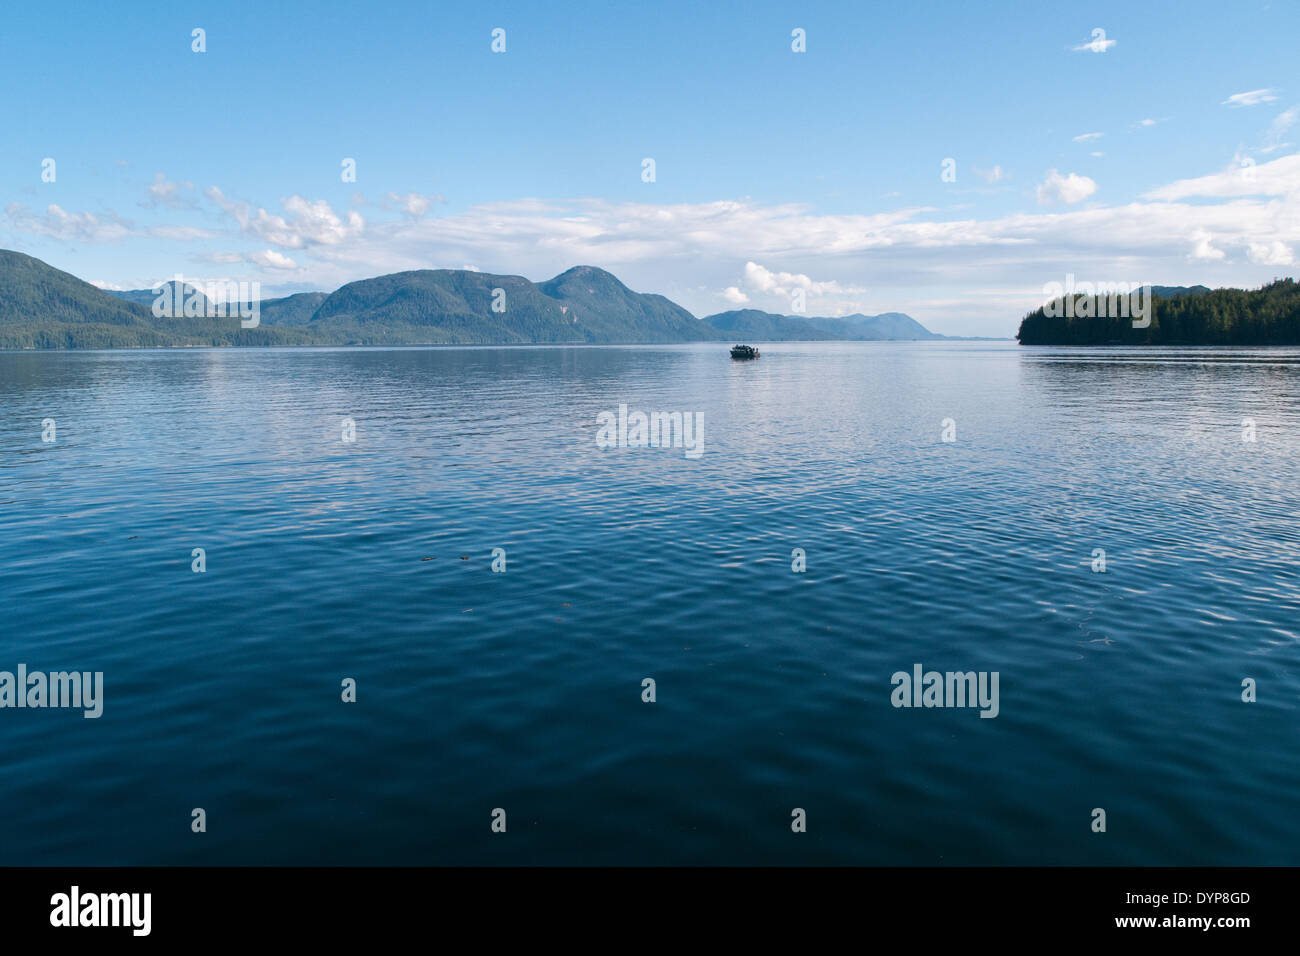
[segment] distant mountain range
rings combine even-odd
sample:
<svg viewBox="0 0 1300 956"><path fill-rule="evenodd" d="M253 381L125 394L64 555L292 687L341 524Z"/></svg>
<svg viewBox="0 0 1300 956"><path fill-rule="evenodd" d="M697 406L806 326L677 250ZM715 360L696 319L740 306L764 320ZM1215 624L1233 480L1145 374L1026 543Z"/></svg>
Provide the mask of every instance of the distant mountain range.
<svg viewBox="0 0 1300 956"><path fill-rule="evenodd" d="M130 302L152 308L158 293L151 289L141 289L139 290L105 290L111 295ZM159 292L165 287L173 297L179 292L182 300L197 294L200 304L206 308L209 301L202 291L195 286L173 280L161 285Z"/></svg>
<svg viewBox="0 0 1300 956"><path fill-rule="evenodd" d="M942 335L931 332L907 314L893 312L871 316L856 314L840 317L810 317L773 314L751 309L718 313L702 320L733 338L766 341L831 340L921 340L944 339Z"/></svg>
<svg viewBox="0 0 1300 956"><path fill-rule="evenodd" d="M725 312L700 319L663 296L633 292L609 272L590 266L578 266L538 284L521 277L457 270L423 270L397 273L350 283L331 293L314 292L261 301L258 327L243 329L237 317L155 317L151 308L157 294L151 289L107 292L23 253L0 250L0 348L31 349L302 345L525 344L619 344L746 340L762 342L808 340L921 340L942 339L902 312L832 318L776 315L755 310ZM198 292L198 305L208 305L200 289L170 283L181 300Z"/></svg>
<svg viewBox="0 0 1300 956"><path fill-rule="evenodd" d="M1170 298L1180 295L1200 295L1208 293L1213 290L1203 285L1197 285L1195 286L1151 286L1152 295L1164 298Z"/></svg>

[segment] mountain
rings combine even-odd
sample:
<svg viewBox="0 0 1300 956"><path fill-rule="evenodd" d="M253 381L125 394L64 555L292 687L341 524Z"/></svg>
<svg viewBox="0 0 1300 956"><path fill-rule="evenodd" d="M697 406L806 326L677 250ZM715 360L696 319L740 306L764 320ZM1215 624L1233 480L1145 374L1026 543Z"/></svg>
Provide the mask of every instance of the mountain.
<svg viewBox="0 0 1300 956"><path fill-rule="evenodd" d="M585 341L559 303L542 294L535 285L522 277L453 270L422 270L387 275L348 283L324 299L308 324L316 335L327 334L349 344L426 343L430 344L545 343Z"/></svg>
<svg viewBox="0 0 1300 956"><path fill-rule="evenodd" d="M832 333L812 326L804 320L752 309L744 309L721 313L705 317L702 321L732 338L771 342L776 341L824 340L834 338Z"/></svg>
<svg viewBox="0 0 1300 956"><path fill-rule="evenodd" d="M53 268L41 261L17 252L0 250L0 346L8 348L54 348L111 347L153 337L147 309L115 297L69 274Z"/></svg>
<svg viewBox="0 0 1300 956"><path fill-rule="evenodd" d="M54 326L99 324L132 327L142 326L149 311L125 302L67 273L57 270L34 258L14 251L0 250L0 326L13 327L44 323Z"/></svg>
<svg viewBox="0 0 1300 956"><path fill-rule="evenodd" d="M423 270L399 273L349 283L325 298L308 324L315 335L328 331L350 344L419 343L475 344L480 343L644 343L716 340L716 332L663 296L633 293L609 272L583 265L538 285L522 277L457 270Z"/></svg>
<svg viewBox="0 0 1300 956"><path fill-rule="evenodd" d="M260 324L271 326L293 326L306 325L327 297L328 293L316 292L308 292L267 300L260 300Z"/></svg>
<svg viewBox="0 0 1300 956"><path fill-rule="evenodd" d="M1024 316L1017 337L1022 345L1300 345L1300 284L1286 277L1254 290L1224 288L1209 290L1202 286L1186 287L1152 287L1149 315L1140 318L1146 327L1134 328L1133 306L1141 307L1141 298L1130 298L1127 316L1104 297L1075 296L1072 300L1057 299Z"/></svg>
<svg viewBox="0 0 1300 956"><path fill-rule="evenodd" d="M151 310L160 294L164 296L168 308L175 307L178 313L183 313L185 303L197 295L199 305L206 314L209 303L208 299L198 287L190 284L174 280L161 284L157 291L153 289L125 290L105 290L111 295L124 300L145 306Z"/></svg>
<svg viewBox="0 0 1300 956"><path fill-rule="evenodd" d="M769 341L862 340L867 341L931 340L945 338L930 331L906 314L894 312L871 316L856 314L840 317L807 317L796 315L779 315L752 309L744 309L715 314L700 320L735 338Z"/></svg>
<svg viewBox="0 0 1300 956"><path fill-rule="evenodd" d="M259 322L264 325L305 325L327 297L327 293L317 292L307 292L279 298L261 300ZM199 307L206 313L210 304L209 299L198 286L173 281L163 284L170 288L171 301L183 312L184 304L197 294L199 298ZM152 289L130 290L106 290L113 296L148 307L151 311L155 302L162 291L162 287L157 291ZM179 287L180 295L176 295Z"/></svg>
<svg viewBox="0 0 1300 956"><path fill-rule="evenodd" d="M857 314L829 320L819 319L813 321L822 322L843 322L854 328L860 329L864 333L864 337L873 340L922 340L941 339L945 336L931 332L908 314L896 312L889 312L871 316Z"/></svg>
<svg viewBox="0 0 1300 956"><path fill-rule="evenodd" d="M538 286L544 294L567 305L566 314L593 340L598 337L611 342L653 342L718 340L719 336L688 311L661 295L634 293L609 272L590 266L577 266Z"/></svg>
<svg viewBox="0 0 1300 956"><path fill-rule="evenodd" d="M185 346L307 344L305 334L294 330L241 329L239 319L154 318L150 307L103 290L32 257L14 251L0 250L0 349L150 348ZM152 303L152 290L136 290L148 292Z"/></svg>
<svg viewBox="0 0 1300 956"><path fill-rule="evenodd" d="M1164 298L1170 298L1180 295L1198 295L1208 293L1213 290L1203 285L1190 286L1192 287L1168 286L1151 286L1152 295Z"/></svg>
<svg viewBox="0 0 1300 956"><path fill-rule="evenodd" d="M0 250L0 348L106 348L312 345L473 344L605 344L819 340L906 340L939 338L902 312L829 318L775 315L751 309L724 313L701 320L662 295L633 292L610 272L580 265L539 284L522 277L461 270L415 270L351 282L331 293L311 292L260 301L258 327L242 329L238 316L154 317L151 309L158 293L151 289L107 292L25 254ZM190 297L197 287L184 284L181 300Z"/></svg>

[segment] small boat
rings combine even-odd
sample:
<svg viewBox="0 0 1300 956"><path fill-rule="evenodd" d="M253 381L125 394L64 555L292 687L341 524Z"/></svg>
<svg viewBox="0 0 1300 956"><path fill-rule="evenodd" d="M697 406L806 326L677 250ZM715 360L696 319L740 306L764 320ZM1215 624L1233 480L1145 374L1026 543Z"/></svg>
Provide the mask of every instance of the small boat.
<svg viewBox="0 0 1300 956"><path fill-rule="evenodd" d="M741 344L737 344L731 349L730 354L733 359L754 359L758 358L760 354L757 348L750 346Z"/></svg>

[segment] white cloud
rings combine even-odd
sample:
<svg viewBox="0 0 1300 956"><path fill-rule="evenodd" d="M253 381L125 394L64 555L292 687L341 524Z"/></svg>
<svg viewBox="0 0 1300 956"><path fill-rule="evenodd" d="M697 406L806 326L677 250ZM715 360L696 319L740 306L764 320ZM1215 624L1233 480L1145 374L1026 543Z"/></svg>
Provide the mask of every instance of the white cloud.
<svg viewBox="0 0 1300 956"><path fill-rule="evenodd" d="M254 252L222 251L211 253L201 258L205 261L221 264L236 264L247 263L260 266L267 269L286 270L294 270L299 268L298 262L273 250L268 249Z"/></svg>
<svg viewBox="0 0 1300 956"><path fill-rule="evenodd" d="M1097 184L1091 178L1074 173L1063 176L1055 168L1048 170L1045 181L1037 187L1037 200L1040 205L1049 205L1059 201L1067 205L1079 202L1096 192Z"/></svg>
<svg viewBox="0 0 1300 956"><path fill-rule="evenodd" d="M1000 165L996 165L988 170L984 170L972 167L972 172L978 177L990 184L995 184L1001 181L1005 178L1005 173Z"/></svg>
<svg viewBox="0 0 1300 956"><path fill-rule="evenodd" d="M796 289L816 295L837 295L866 292L863 288L842 285L836 281L814 281L807 274L786 272L776 272L749 260L745 265L743 282L747 287L765 294L789 298Z"/></svg>
<svg viewBox="0 0 1300 956"><path fill-rule="evenodd" d="M401 194L391 190L378 200L370 200L359 190L351 195L350 204L355 207L371 207L400 212L404 216L411 219L420 219L426 214L433 204L447 202L442 194L425 194L414 192Z"/></svg>
<svg viewBox="0 0 1300 956"><path fill-rule="evenodd" d="M1117 41L1106 38L1105 31L1101 28L1097 28L1092 31L1092 39L1079 45L1072 47L1073 52L1084 52L1103 53L1115 46Z"/></svg>
<svg viewBox="0 0 1300 956"><path fill-rule="evenodd" d="M1271 88L1265 88L1231 95L1220 105L1228 105L1236 108L1252 106L1273 101L1277 99L1276 91Z"/></svg>
<svg viewBox="0 0 1300 956"><path fill-rule="evenodd" d="M92 285L102 290L109 291L125 291L125 287L118 284L101 280L92 279L87 281Z"/></svg>
<svg viewBox="0 0 1300 956"><path fill-rule="evenodd" d="M1103 137L1105 133L1099 132L1091 132L1074 136L1072 141L1081 143L1094 141Z"/></svg>
<svg viewBox="0 0 1300 956"><path fill-rule="evenodd" d="M1151 127L1157 124L1160 121L1152 118L1144 118L1136 123L1135 126L1142 127Z"/></svg>
<svg viewBox="0 0 1300 956"><path fill-rule="evenodd" d="M249 203L227 199L218 187L212 186L204 194L236 220L242 232L286 248L300 249L316 245L337 245L361 232L366 224L360 214L354 210L347 213L346 220L338 216L325 199L311 200L295 195L282 200L282 205L289 214L289 218L270 214L263 208L258 208L254 214Z"/></svg>
<svg viewBox="0 0 1300 956"><path fill-rule="evenodd" d="M1213 246L1213 235L1205 230L1198 230L1192 234L1194 245L1190 260L1222 260L1227 256L1224 251Z"/></svg>
<svg viewBox="0 0 1300 956"><path fill-rule="evenodd" d="M728 303L736 306L750 304L754 296L767 298L764 306L774 311L788 312L797 295L803 295L805 309L812 309L811 298L816 300L818 312L824 314L840 314L857 309L857 303L844 297L866 293L866 288L843 283L837 280L815 280L805 273L772 270L751 260L746 262L741 282L724 290L720 296Z"/></svg>
<svg viewBox="0 0 1300 956"><path fill-rule="evenodd" d="M213 230L198 227L174 225L161 225L150 227L147 231L148 236L175 241L189 241L218 238L221 234Z"/></svg>
<svg viewBox="0 0 1300 956"><path fill-rule="evenodd" d="M218 238L221 234L213 230L194 226L165 224L139 228L132 222L111 211L100 214L68 212L56 204L49 205L43 215L34 212L20 202L12 202L5 208L6 218L13 231L43 236L59 240L92 243L110 243L129 238L145 237L176 241L191 241Z"/></svg>
<svg viewBox="0 0 1300 956"><path fill-rule="evenodd" d="M163 206L175 209L190 209L197 208L197 204L193 197L185 194L192 192L194 188L193 183L185 181L169 181L164 173L157 172L153 182L147 189L146 199L139 203L142 207L151 208Z"/></svg>
<svg viewBox="0 0 1300 956"><path fill-rule="evenodd" d="M1251 243L1247 249L1247 255L1251 262L1258 264L1288 266L1294 264L1296 260L1292 249L1279 240L1268 243Z"/></svg>
<svg viewBox="0 0 1300 956"><path fill-rule="evenodd" d="M402 195L390 191L386 197L387 203L385 208L396 208L405 216L414 219L419 219L425 215L433 202L443 200L442 195L428 195L412 192Z"/></svg>
<svg viewBox="0 0 1300 956"><path fill-rule="evenodd" d="M111 213L101 217L91 213L69 213L56 204L49 204L44 215L37 215L21 202L12 202L6 208L6 218L11 228L17 232L36 234L56 239L97 243L118 241L133 235L133 224Z"/></svg>
<svg viewBox="0 0 1300 956"><path fill-rule="evenodd" d="M1274 119L1264 137L1264 144L1261 148L1262 152L1267 153L1274 152L1291 144L1283 141L1287 131L1300 119L1300 107L1294 106L1281 113Z"/></svg>
<svg viewBox="0 0 1300 956"><path fill-rule="evenodd" d="M269 249L262 251L250 253L247 257L247 261L268 268L283 270L290 270L297 269L298 265L293 259Z"/></svg>
<svg viewBox="0 0 1300 956"><path fill-rule="evenodd" d="M560 202L528 200L471 207L448 217L378 224L339 246L314 247L302 275L325 290L361 278L406 269L473 262L489 272L510 272L544 280L578 263L611 269L635 289L662 293L703 314L717 309L723 289L732 288L774 311L794 288L817 289L819 314L837 314L864 285L872 288L873 311L907 307L919 289L932 290L958 283L975 288L995 277L1037 288L1066 261L1079 271L1096 262L1100 270L1132 272L1159 282L1187 262L1189 238L1200 229L1215 239L1206 249L1239 251L1241 264L1251 243L1300 243L1300 225L1282 197L1256 198L1224 201L1136 201L1123 205L1015 213L993 219L933 219L936 209L911 208L872 215L821 215L798 205L762 205L748 200L666 205L585 199ZM736 261L752 263L738 282L727 282ZM1278 175L1272 164L1261 164L1256 171L1266 184ZM1170 198L1204 188L1186 184L1167 190ZM895 295L881 291L886 285L900 289ZM720 300L739 305L734 295Z"/></svg>
<svg viewBox="0 0 1300 956"><path fill-rule="evenodd" d="M1248 157L1238 156L1226 170L1206 176L1181 180L1147 191L1142 198L1160 201L1167 201L1198 197L1223 199L1253 196L1286 196L1300 194L1300 154L1293 154L1267 163L1257 164Z"/></svg>

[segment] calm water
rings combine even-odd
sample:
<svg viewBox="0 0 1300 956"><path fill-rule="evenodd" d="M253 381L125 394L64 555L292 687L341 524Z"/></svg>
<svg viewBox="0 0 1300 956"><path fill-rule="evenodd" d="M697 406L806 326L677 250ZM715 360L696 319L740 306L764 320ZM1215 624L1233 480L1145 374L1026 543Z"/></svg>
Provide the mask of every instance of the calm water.
<svg viewBox="0 0 1300 956"><path fill-rule="evenodd" d="M719 346L565 349L303 350L0 354L0 669L104 671L104 716L89 721L73 710L0 709L0 864L469 863L1300 864L1300 350L1023 350L1010 343L767 345L757 363L732 362ZM596 415L618 407L703 413L705 453L690 461L678 449L598 449ZM1000 713L891 707L891 674L924 668L1000 672ZM808 811L808 833L790 832L793 807ZM193 807L207 810L208 833L190 832ZM340 681L356 678L358 702L340 701ZM1108 811L1106 834L1089 830L1094 807ZM494 547L507 549L507 573L490 571ZM657 680L657 702L641 702L642 678ZM191 572L191 549L206 549L207 572ZM507 810L507 834L489 830L496 807ZM1258 702L1241 701L1243 678L1257 681ZM356 442L340 441L343 417L356 420ZM806 573L791 571L792 549L807 551ZM1242 419L1255 419L1258 441L1242 442ZM1090 569L1095 548L1107 551L1107 573ZM941 420L952 417L957 441L941 442ZM56 420L57 441L41 442L44 418Z"/></svg>

